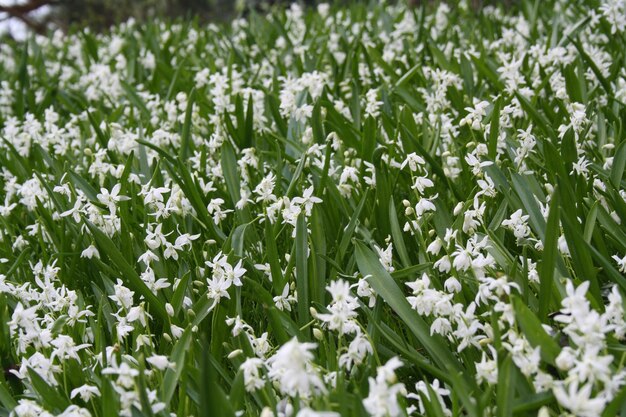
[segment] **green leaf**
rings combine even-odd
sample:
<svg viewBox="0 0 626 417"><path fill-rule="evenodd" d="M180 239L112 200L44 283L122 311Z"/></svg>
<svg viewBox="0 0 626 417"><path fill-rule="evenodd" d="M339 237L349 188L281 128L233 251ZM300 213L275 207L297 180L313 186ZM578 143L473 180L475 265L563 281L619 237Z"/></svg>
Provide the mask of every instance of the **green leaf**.
<svg viewBox="0 0 626 417"><path fill-rule="evenodd" d="M516 414L536 410L545 405L549 404L554 401L555 398L551 392L543 392L541 393L531 394L521 398L516 399L513 404L513 413Z"/></svg>
<svg viewBox="0 0 626 417"><path fill-rule="evenodd" d="M623 408L626 401L626 385L619 390L615 396L606 406L602 414L602 417L613 417L618 415Z"/></svg>
<svg viewBox="0 0 626 417"><path fill-rule="evenodd" d="M173 294L171 301L172 306L174 309L175 315L177 315L182 307L186 291L188 287L191 276L191 272L189 271L183 275L183 276L180 280Z"/></svg>
<svg viewBox="0 0 626 417"><path fill-rule="evenodd" d="M236 227L233 232L230 241L231 249L233 250L234 254L241 258L243 257L244 253L245 234L246 230L250 223L245 223Z"/></svg>
<svg viewBox="0 0 626 417"><path fill-rule="evenodd" d="M8 410L13 410L18 404L13 397L8 389L4 380L0 380L0 403Z"/></svg>
<svg viewBox="0 0 626 417"><path fill-rule="evenodd" d="M310 319L309 306L309 292L308 271L307 267L308 263L308 246L307 241L308 233L306 219L301 212L296 224L296 236L295 240L296 254L296 280L297 296L298 300L297 305L299 322L300 326L305 325Z"/></svg>
<svg viewBox="0 0 626 417"><path fill-rule="evenodd" d="M546 224L538 204L534 196L530 190L530 186L527 179L516 173L511 173L511 179L513 187L520 199L526 212L529 216L529 219L535 233L543 240L545 239L545 234Z"/></svg>
<svg viewBox="0 0 626 417"><path fill-rule="evenodd" d="M556 264L556 258L558 255L558 240L560 233L559 192L554 192L552 197L544 241L544 246L542 260L540 270L539 310L538 318L542 322L546 321L550 307L554 276L554 272Z"/></svg>
<svg viewBox="0 0 626 417"><path fill-rule="evenodd" d="M515 95L524 111L529 115L536 125L548 135L552 139L556 139L557 136L555 132L552 128L550 123L546 116L538 112L535 106L528 101L524 96L517 92L516 91Z"/></svg>
<svg viewBox="0 0 626 417"><path fill-rule="evenodd" d="M611 174L610 179L612 184L619 189L621 186L621 182L626 164L626 141L623 141L616 149L611 170Z"/></svg>
<svg viewBox="0 0 626 417"><path fill-rule="evenodd" d="M398 79L394 86L394 89L397 89L401 87L409 81L414 75L422 70L423 66L423 65L419 64L414 66L410 69Z"/></svg>
<svg viewBox="0 0 626 417"><path fill-rule="evenodd" d="M497 148L499 136L500 124L500 120L501 98L498 98L495 103L491 115L491 120L489 136L488 155L491 160L495 160L497 153Z"/></svg>
<svg viewBox="0 0 626 417"><path fill-rule="evenodd" d="M405 244L401 229L399 225L398 218L395 206L393 199L389 199L389 213L390 223L393 241L397 252L404 267L409 267L411 263Z"/></svg>
<svg viewBox="0 0 626 417"><path fill-rule="evenodd" d="M516 315L516 319L527 339L533 347L540 347L540 353L543 360L553 365L561 349L556 341L546 333L545 329L542 327L541 322L523 302L518 296L512 296L513 304Z"/></svg>
<svg viewBox="0 0 626 417"><path fill-rule="evenodd" d="M245 402L246 396L246 392L245 388L243 371L240 369L236 374L230 391L228 397L232 405L233 409L239 410L243 409Z"/></svg>
<svg viewBox="0 0 626 417"><path fill-rule="evenodd" d="M240 179L237 167L237 159L232 145L227 140L222 144L221 151L221 165L228 192L229 192L233 206L240 200Z"/></svg>
<svg viewBox="0 0 626 417"><path fill-rule="evenodd" d="M212 356L209 349L205 349L203 356L201 376L202 374L201 394L200 415L208 417L235 417L235 413L229 400L224 391L223 385L219 379L218 371L216 368L216 361Z"/></svg>
<svg viewBox="0 0 626 417"><path fill-rule="evenodd" d="M143 417L155 417L147 394L147 388L143 353L138 360L139 366L139 373L136 379L137 383L137 389L139 392L139 396L141 408L141 413L139 414Z"/></svg>
<svg viewBox="0 0 626 417"><path fill-rule="evenodd" d="M355 230L359 220L359 217L362 211L366 201L369 193L369 188L364 194L361 199L357 207L354 211L347 226L343 231L341 239L337 253L335 259L335 261L339 264L342 260L353 236Z"/></svg>
<svg viewBox="0 0 626 417"><path fill-rule="evenodd" d="M612 98L614 97L613 90L610 83L604 76L600 70L597 66L594 60L587 54L579 40L575 40L570 36L570 40L574 45L578 51L581 58L591 69L608 96Z"/></svg>
<svg viewBox="0 0 626 417"><path fill-rule="evenodd" d="M397 279L407 277L414 277L423 272L427 271L432 267L432 263L420 263L422 264L412 265L406 268L397 270L394 271L390 274L392 278Z"/></svg>
<svg viewBox="0 0 626 417"><path fill-rule="evenodd" d="M275 295L281 294L285 283L284 282L283 275L278 254L276 239L273 228L270 222L265 222L265 247L267 255L267 260L270 265L270 270L272 278L273 287Z"/></svg>
<svg viewBox="0 0 626 417"><path fill-rule="evenodd" d="M50 411L58 413L65 410L70 404L68 398L57 390L48 384L36 371L29 367L27 371L35 392L41 397L44 406Z"/></svg>
<svg viewBox="0 0 626 417"><path fill-rule="evenodd" d="M192 138L191 127L193 107L195 100L196 91L193 87L187 99L187 104L183 126L182 131L181 140L180 157L184 160L190 156Z"/></svg>
<svg viewBox="0 0 626 417"><path fill-rule="evenodd" d="M150 112L146 106L143 100L137 93L134 87L122 79L121 84L127 95L128 100L137 108L139 109L144 117L150 116Z"/></svg>
<svg viewBox="0 0 626 417"><path fill-rule="evenodd" d="M168 367L163 380L162 391L162 397L161 399L168 407L173 396L179 380L185 367L185 358L191 342L191 338L192 334L191 327L187 327L172 350L169 360L175 364L173 369Z"/></svg>
<svg viewBox="0 0 626 417"><path fill-rule="evenodd" d="M497 395L496 399L497 413L497 417L511 417L513 414L513 399L515 391L515 386L514 375L512 371L513 364L510 355L507 355L498 366L498 374Z"/></svg>

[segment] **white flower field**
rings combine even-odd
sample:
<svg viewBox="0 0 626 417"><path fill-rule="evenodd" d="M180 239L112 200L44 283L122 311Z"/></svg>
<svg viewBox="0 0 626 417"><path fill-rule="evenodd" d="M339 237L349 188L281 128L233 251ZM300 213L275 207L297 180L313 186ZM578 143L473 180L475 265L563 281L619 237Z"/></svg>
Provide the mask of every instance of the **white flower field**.
<svg viewBox="0 0 626 417"><path fill-rule="evenodd" d="M419 416L626 416L626 226L626 3L622 0L527 0L508 6L471 7L469 2L408 7L386 4L276 7L266 14L254 11L224 26L189 21L137 23L131 20L101 35L84 30L0 43L0 366L0 416L129 417L149 416L378 417Z"/></svg>

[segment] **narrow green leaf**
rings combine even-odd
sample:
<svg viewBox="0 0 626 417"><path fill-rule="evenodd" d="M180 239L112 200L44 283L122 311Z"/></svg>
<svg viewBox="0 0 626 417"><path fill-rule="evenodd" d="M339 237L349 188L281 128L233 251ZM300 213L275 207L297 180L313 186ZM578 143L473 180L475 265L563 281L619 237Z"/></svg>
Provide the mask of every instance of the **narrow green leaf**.
<svg viewBox="0 0 626 417"><path fill-rule="evenodd" d="M49 385L36 371L29 367L27 371L30 380L33 386L34 390L41 398L45 407L50 411L56 412L58 413L65 410L70 404L68 398L60 393L57 389Z"/></svg>
<svg viewBox="0 0 626 417"><path fill-rule="evenodd" d="M177 315L182 307L184 298L191 278L191 272L189 271L183 275L183 276L180 280L173 294L171 302L172 306L174 309L175 315Z"/></svg>
<svg viewBox="0 0 626 417"><path fill-rule="evenodd" d="M541 322L523 302L519 297L512 296L513 304L517 321L527 339L533 347L540 347L540 353L543 359L547 362L554 365L556 358L560 352L559 344L546 333L545 329L542 327Z"/></svg>
<svg viewBox="0 0 626 417"><path fill-rule="evenodd" d="M339 264L343 258L352 238L357 225L362 211L366 201L369 193L369 188L361 198L361 200L357 207L354 211L346 228L342 231L342 235L338 250L335 259L335 261Z"/></svg>
<svg viewBox="0 0 626 417"><path fill-rule="evenodd" d="M544 392L540 393L533 394L520 398L516 399L513 404L513 410L514 414L517 414L525 412L532 411L539 409L541 406L549 404L554 401L554 395L550 392Z"/></svg>
<svg viewBox="0 0 626 417"><path fill-rule="evenodd" d="M498 374L497 395L496 399L497 413L497 417L511 417L513 414L513 399L515 391L514 375L512 369L513 364L510 355L507 355L498 366Z"/></svg>
<svg viewBox="0 0 626 417"><path fill-rule="evenodd" d="M520 199L526 212L529 216L530 223L533 229L543 241L545 238L546 223L539 206L531 189L527 179L516 173L511 173L511 179L513 187Z"/></svg>
<svg viewBox="0 0 626 417"><path fill-rule="evenodd" d="M175 364L173 368L168 368L165 374L162 387L162 401L168 406L175 392L176 387L185 367L185 358L191 342L191 338L192 334L191 327L187 327L178 341L172 350L169 360Z"/></svg>
<svg viewBox="0 0 626 417"><path fill-rule="evenodd" d="M393 199L389 199L389 212L390 224L392 235L393 240L397 252L404 267L409 267L411 263L405 244L401 229L399 225L398 218L395 206Z"/></svg>
<svg viewBox="0 0 626 417"><path fill-rule="evenodd" d="M488 155L491 160L495 160L497 153L497 148L499 136L500 124L500 118L501 98L498 98L495 103L491 115L491 121L489 135Z"/></svg>
<svg viewBox="0 0 626 417"><path fill-rule="evenodd" d="M221 148L221 165L228 192L229 192L233 206L240 200L240 179L238 171L237 160L233 147L228 141L225 141Z"/></svg>
<svg viewBox="0 0 626 417"><path fill-rule="evenodd" d="M595 201L592 205L590 209L585 222L585 226L583 236L584 242L590 243L594 231L597 218L598 212L599 201Z"/></svg>
<svg viewBox="0 0 626 417"><path fill-rule="evenodd" d="M184 121L182 129L181 140L180 157L184 160L190 156L191 149L192 135L191 130L192 114L194 106L196 91L193 87L187 98L187 104Z"/></svg>
<svg viewBox="0 0 626 417"><path fill-rule="evenodd" d="M213 358L209 349L205 349L203 356L203 368L201 372L202 377L201 394L201 415L209 417L235 417L235 413L229 400L224 391L224 386L220 381L218 371L215 366L216 360Z"/></svg>
<svg viewBox="0 0 626 417"><path fill-rule="evenodd" d="M544 246L540 272L539 309L538 317L541 322L545 322L547 318L550 306L552 289L554 285L554 272L556 264L556 258L558 255L558 240L560 233L559 192L554 192L552 197L544 241Z"/></svg>
<svg viewBox="0 0 626 417"><path fill-rule="evenodd" d="M0 403L8 410L13 410L18 404L16 400L14 399L6 385L6 381L0 380Z"/></svg>
<svg viewBox="0 0 626 417"><path fill-rule="evenodd" d="M300 327L304 325L310 320L309 306L309 288L308 271L307 267L308 263L308 233L306 221L303 212L298 218L296 225L296 236L295 240L296 254L296 283L298 303L298 315Z"/></svg>
<svg viewBox="0 0 626 417"><path fill-rule="evenodd" d="M610 179L612 184L619 189L621 186L621 182L626 164L626 141L623 141L616 149L611 170L611 174Z"/></svg>
<svg viewBox="0 0 626 417"><path fill-rule="evenodd" d="M617 416L624 407L626 400L626 386L623 386L617 393L614 397L612 401L607 404L601 416L604 417L612 417Z"/></svg>

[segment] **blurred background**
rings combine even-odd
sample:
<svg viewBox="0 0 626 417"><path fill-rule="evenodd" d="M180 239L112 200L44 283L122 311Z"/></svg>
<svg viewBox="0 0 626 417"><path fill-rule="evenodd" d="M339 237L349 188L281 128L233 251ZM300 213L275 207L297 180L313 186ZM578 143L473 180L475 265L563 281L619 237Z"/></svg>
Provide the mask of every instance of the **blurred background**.
<svg viewBox="0 0 626 417"><path fill-rule="evenodd" d="M7 36L23 40L31 30L42 35L50 29L61 29L65 31L72 27L88 27L93 31L101 31L113 25L127 20L132 17L138 21L157 18L175 18L184 17L197 18L201 21L225 21L253 9L261 10L275 4L287 4L297 0L0 0L0 37ZM311 6L320 3L354 3L360 0L298 0L298 3ZM475 8L480 8L483 3L509 3L515 0L471 0L470 4ZM438 3L443 0L396 0L419 6L422 2L431 3ZM447 1L452 6L456 1Z"/></svg>
<svg viewBox="0 0 626 417"><path fill-rule="evenodd" d="M47 32L49 28L59 28L66 31L69 27L88 27L95 31L103 30L114 24L125 21L131 17L139 21L156 18L164 18L190 17L212 21L227 20L252 8L262 8L279 3L289 3L294 0L0 0L0 35L10 36L17 39L23 39L30 30L42 34ZM306 0L299 3L311 5L322 1Z"/></svg>

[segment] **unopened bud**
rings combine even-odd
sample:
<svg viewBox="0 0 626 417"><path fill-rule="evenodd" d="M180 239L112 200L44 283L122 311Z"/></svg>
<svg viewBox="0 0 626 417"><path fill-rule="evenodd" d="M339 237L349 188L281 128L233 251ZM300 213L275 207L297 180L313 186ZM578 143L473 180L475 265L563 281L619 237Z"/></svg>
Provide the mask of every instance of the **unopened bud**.
<svg viewBox="0 0 626 417"><path fill-rule="evenodd" d="M243 353L243 350L239 349L237 349L233 351L227 356L228 359L232 359L238 356Z"/></svg>
<svg viewBox="0 0 626 417"><path fill-rule="evenodd" d="M260 417L274 417L274 413L272 411L269 407L264 407L260 415Z"/></svg>
<svg viewBox="0 0 626 417"><path fill-rule="evenodd" d="M322 341L324 336L322 331L320 329L316 328L314 328L313 331L313 335L317 340Z"/></svg>

